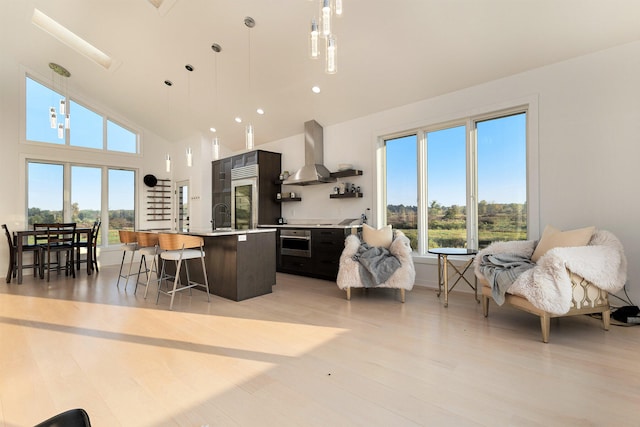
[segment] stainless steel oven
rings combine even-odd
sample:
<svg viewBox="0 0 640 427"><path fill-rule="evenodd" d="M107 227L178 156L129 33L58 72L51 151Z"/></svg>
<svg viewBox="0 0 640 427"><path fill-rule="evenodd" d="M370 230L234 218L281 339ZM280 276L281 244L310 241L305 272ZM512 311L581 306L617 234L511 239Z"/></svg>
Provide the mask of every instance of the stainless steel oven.
<svg viewBox="0 0 640 427"><path fill-rule="evenodd" d="M311 258L311 230L295 229L285 229L280 230L280 251L281 255L290 255Z"/></svg>

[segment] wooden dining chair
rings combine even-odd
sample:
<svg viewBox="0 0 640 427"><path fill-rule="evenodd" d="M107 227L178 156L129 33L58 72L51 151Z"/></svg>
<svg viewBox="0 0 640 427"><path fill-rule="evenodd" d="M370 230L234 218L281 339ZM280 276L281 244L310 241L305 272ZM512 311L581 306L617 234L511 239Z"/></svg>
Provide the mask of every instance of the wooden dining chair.
<svg viewBox="0 0 640 427"><path fill-rule="evenodd" d="M78 234L75 245L76 247L76 267L79 271L82 263L87 263L89 257L88 251L91 251L91 269L99 272L97 261L97 241L101 224L101 220L97 219L93 224L90 231L91 237L91 243L89 246L89 239L85 240L80 240L80 235ZM83 254L85 254L86 258L82 258Z"/></svg>
<svg viewBox="0 0 640 427"><path fill-rule="evenodd" d="M13 237L6 224L2 224L2 228L4 229L8 244L9 252L9 258L8 269L6 279L6 283L10 283L13 277L16 277L18 268L17 263L18 250L17 243ZM40 246L31 244L22 245L22 252L31 252L33 256L33 264L23 264L21 268L34 268L33 272L34 276L39 275L41 258L41 250Z"/></svg>
<svg viewBox="0 0 640 427"><path fill-rule="evenodd" d="M64 265L66 277L70 274L75 279L75 262L74 264L75 254L76 223L58 223L48 225L46 234L47 238L46 243L40 244L42 248L45 262L42 264L47 273L47 281L50 281L50 273L53 268L59 272ZM52 264L51 257L52 253L56 255L56 259ZM61 260L61 255L64 255L64 264Z"/></svg>
<svg viewBox="0 0 640 427"><path fill-rule="evenodd" d="M162 262L160 281L166 278L166 260L173 260L175 263L175 274L173 277L173 288L170 290L162 291L159 283L156 304L157 304L161 293L171 296L170 307L170 311L173 306L175 295L177 292L189 289L198 286L205 288L208 302L210 302L209 288L205 262L204 241L204 237L172 233L160 233L158 236L161 251L160 255ZM189 272L188 263L189 259L200 259L204 278L204 283L197 283L191 280ZM180 277L181 268L184 263L187 283L182 285Z"/></svg>

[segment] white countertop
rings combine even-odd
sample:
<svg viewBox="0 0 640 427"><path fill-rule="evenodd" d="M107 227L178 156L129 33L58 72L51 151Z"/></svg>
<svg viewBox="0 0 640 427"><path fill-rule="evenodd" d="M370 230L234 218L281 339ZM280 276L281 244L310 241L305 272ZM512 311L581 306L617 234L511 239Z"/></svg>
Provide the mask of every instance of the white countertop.
<svg viewBox="0 0 640 427"><path fill-rule="evenodd" d="M213 237L218 236L237 235L257 233L272 232L276 231L275 227L268 228L262 227L261 228L249 229L228 229L230 228L222 229L218 229L214 231L208 230L190 230L187 234L207 237L208 235Z"/></svg>
<svg viewBox="0 0 640 427"><path fill-rule="evenodd" d="M325 228L338 229L347 229L360 228L363 226L359 224L351 225L345 225L322 223L316 224L276 224L262 225L258 225L258 227L281 228L307 229Z"/></svg>

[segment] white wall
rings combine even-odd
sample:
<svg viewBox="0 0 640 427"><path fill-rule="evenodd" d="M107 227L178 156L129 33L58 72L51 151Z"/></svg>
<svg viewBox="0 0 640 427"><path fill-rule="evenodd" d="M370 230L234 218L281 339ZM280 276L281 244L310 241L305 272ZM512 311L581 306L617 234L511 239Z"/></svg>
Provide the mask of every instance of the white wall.
<svg viewBox="0 0 640 427"><path fill-rule="evenodd" d="M487 111L532 97L538 99L538 139L539 180L530 187L539 189L539 224L533 224L536 230L549 223L564 229L591 225L612 231L622 240L629 261L628 290L634 304L640 303L639 266L634 262L640 254L640 233L635 216L640 209L634 171L640 157L640 100L637 91L640 86L640 41L423 101L324 128L325 141L324 148L325 165L334 171L339 163L351 163L364 171L364 176L350 180L362 187L364 198L351 200L329 200L332 184L293 188L302 194L303 202L283 204L283 217L288 218L331 218L358 217L366 208L375 206L375 168L374 153L377 137L390 132L431 124L481 111ZM175 166L169 177L173 180L190 179L193 197L200 197L193 203L192 224L193 228L210 226L211 181L210 176L210 135L195 136L172 146L149 131L145 131L145 157L136 163L142 175L152 173L164 177L164 154L170 149ZM21 162L26 153L25 145L20 143L20 86L22 79L19 64L3 63L0 73L0 142L2 149L0 182L15 183L22 173ZM0 221L20 227L24 220L24 185L21 181L16 185L3 185ZM255 147L282 153L283 168L293 172L304 163L302 134ZM418 260L417 284L435 286L437 273L432 259ZM184 150L189 144L198 155L192 169L184 167ZM2 244L0 251L0 272L6 267L6 247Z"/></svg>
<svg viewBox="0 0 640 427"><path fill-rule="evenodd" d="M591 225L611 231L619 237L624 245L629 264L627 289L634 303L640 304L640 267L635 261L640 255L640 231L636 217L640 209L635 172L640 156L640 105L640 43L632 43L488 83L457 92L324 128L325 140L325 164L334 171L338 163L351 163L364 170L364 176L357 179L363 190L365 198L357 200L328 200L329 186L298 187L304 200L296 205L288 204L283 207L283 217L310 217L328 218L357 216L367 207L375 207L374 152L377 136L421 125L433 124L483 111L489 111L512 103L516 105L523 99L534 98L538 100L538 128L531 130L538 133L539 178L537 183L530 183L530 188L538 188L539 205L539 224L533 224L533 229L542 230L547 223L566 230ZM294 170L303 163L303 136L299 136L263 145L257 148L283 152L283 168ZM417 284L436 286L437 271L432 260L418 260Z"/></svg>

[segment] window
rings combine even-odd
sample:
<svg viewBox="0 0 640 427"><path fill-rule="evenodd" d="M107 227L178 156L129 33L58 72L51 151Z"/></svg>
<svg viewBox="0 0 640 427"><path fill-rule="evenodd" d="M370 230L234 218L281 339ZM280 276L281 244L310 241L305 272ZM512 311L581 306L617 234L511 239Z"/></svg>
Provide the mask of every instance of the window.
<svg viewBox="0 0 640 427"><path fill-rule="evenodd" d="M96 219L100 218L102 222L100 242L107 232L108 244L119 244L118 229L135 229L135 171L129 170L79 165L67 163L51 163L27 161L27 186L28 224L52 222L75 222L84 226L90 227ZM109 194L106 203L101 194ZM104 219L103 212L108 212L108 217Z"/></svg>
<svg viewBox="0 0 640 427"><path fill-rule="evenodd" d="M411 241L412 249L422 254L434 247L483 248L493 241L527 239L527 110L522 108L514 111L480 117L472 117L443 125L434 126L384 138L384 204L386 208L386 223L404 232Z"/></svg>
<svg viewBox="0 0 640 427"><path fill-rule="evenodd" d="M137 133L117 123L86 106L81 104L38 82L27 76L26 81L26 134L26 140L31 141L99 150L104 150L135 154L139 152ZM65 116L60 113L59 106L62 99L68 107L70 130L64 129L65 121ZM55 119L51 119L49 113L52 107L56 114ZM62 132L58 133L58 124L63 126ZM51 127L53 120L56 124ZM106 147L104 142L106 138Z"/></svg>

